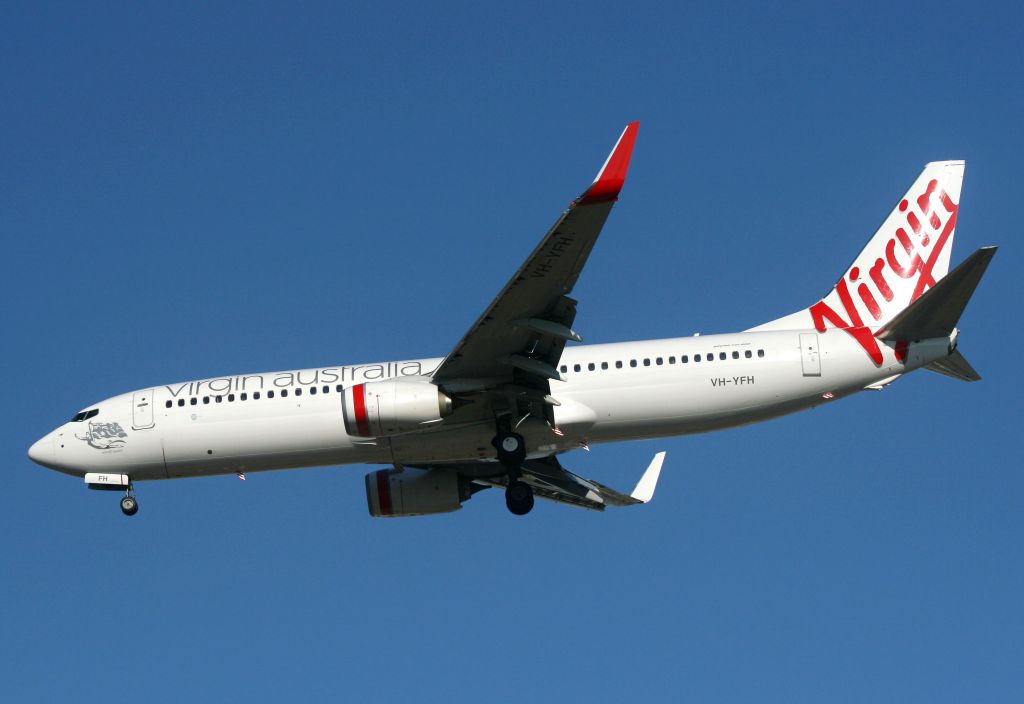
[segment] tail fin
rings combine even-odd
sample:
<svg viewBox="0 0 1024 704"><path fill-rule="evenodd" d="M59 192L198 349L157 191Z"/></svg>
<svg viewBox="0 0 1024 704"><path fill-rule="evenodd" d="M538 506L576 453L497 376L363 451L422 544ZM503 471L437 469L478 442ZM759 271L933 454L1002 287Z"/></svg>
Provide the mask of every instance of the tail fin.
<svg viewBox="0 0 1024 704"><path fill-rule="evenodd" d="M751 329L753 330L816 329L823 332L828 328L863 329L883 326L945 276L948 270L954 235L965 165L962 160L929 163L830 292L808 308ZM866 329L861 334L871 335Z"/></svg>

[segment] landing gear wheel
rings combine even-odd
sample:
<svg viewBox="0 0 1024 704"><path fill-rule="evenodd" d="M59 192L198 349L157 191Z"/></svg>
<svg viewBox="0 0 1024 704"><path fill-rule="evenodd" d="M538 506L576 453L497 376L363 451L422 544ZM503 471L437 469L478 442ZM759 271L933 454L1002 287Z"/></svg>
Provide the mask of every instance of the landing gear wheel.
<svg viewBox="0 0 1024 704"><path fill-rule="evenodd" d="M136 500L133 496L127 495L120 500L120 506L123 513L127 516L131 516L136 514L138 510L138 505Z"/></svg>
<svg viewBox="0 0 1024 704"><path fill-rule="evenodd" d="M505 497L508 510L515 515L526 515L531 511L534 505L534 496L532 488L527 484L521 481L516 480L509 483L506 489Z"/></svg>
<svg viewBox="0 0 1024 704"><path fill-rule="evenodd" d="M526 457L526 451L525 442L522 436L516 433L509 432L507 433L500 433L491 441L497 451L498 460L505 466L518 473L518 471Z"/></svg>

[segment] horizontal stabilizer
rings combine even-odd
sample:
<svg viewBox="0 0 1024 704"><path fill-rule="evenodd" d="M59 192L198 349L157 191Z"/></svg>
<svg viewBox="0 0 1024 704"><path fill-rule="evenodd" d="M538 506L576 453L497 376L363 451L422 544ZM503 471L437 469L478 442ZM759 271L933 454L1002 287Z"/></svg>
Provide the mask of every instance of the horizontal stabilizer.
<svg viewBox="0 0 1024 704"><path fill-rule="evenodd" d="M979 249L891 320L877 334L877 338L894 341L903 341L947 337L952 333L967 304L997 249L993 246Z"/></svg>
<svg viewBox="0 0 1024 704"><path fill-rule="evenodd" d="M948 357L933 362L925 366L924 368L956 379L969 382L978 381L982 378L962 355L958 350L954 350Z"/></svg>

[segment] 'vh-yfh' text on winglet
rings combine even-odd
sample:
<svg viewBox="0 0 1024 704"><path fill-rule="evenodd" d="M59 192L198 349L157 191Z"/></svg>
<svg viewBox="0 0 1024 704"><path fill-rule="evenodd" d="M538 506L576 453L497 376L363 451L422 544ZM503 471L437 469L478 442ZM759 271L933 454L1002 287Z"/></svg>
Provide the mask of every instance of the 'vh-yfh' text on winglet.
<svg viewBox="0 0 1024 704"><path fill-rule="evenodd" d="M628 124L590 187L576 200L576 205L586 205L616 200L624 184L628 170L640 123L635 121Z"/></svg>

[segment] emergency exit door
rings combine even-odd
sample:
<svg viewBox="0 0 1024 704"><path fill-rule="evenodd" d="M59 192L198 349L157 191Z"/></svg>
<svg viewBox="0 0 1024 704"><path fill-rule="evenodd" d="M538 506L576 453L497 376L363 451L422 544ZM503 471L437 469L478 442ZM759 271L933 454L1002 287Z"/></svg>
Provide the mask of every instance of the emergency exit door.
<svg viewBox="0 0 1024 704"><path fill-rule="evenodd" d="M802 370L804 376L820 376L821 372L818 336L816 333L801 333L799 338L801 353Z"/></svg>
<svg viewBox="0 0 1024 704"><path fill-rule="evenodd" d="M132 401L132 427L137 430L151 428L154 426L153 395L153 389L135 392Z"/></svg>

